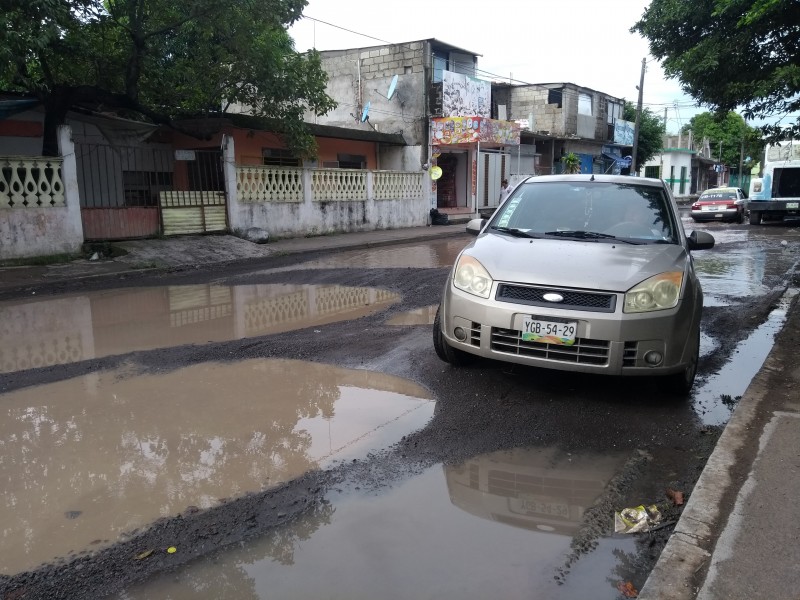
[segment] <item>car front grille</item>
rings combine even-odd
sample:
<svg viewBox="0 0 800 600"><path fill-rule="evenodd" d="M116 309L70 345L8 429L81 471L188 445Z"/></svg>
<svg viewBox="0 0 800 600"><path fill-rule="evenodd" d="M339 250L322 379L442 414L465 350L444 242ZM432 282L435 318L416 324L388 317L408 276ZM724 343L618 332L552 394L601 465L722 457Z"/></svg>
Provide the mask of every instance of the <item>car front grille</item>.
<svg viewBox="0 0 800 600"><path fill-rule="evenodd" d="M495 300L511 303L565 309L614 313L616 304L616 294L592 292L533 286L525 286L514 284L499 284ZM560 302L556 303L545 300L544 294L554 293L559 295L564 299Z"/></svg>
<svg viewBox="0 0 800 600"><path fill-rule="evenodd" d="M468 343L475 347L480 347L481 324L476 322L472 322L471 327L468 332Z"/></svg>
<svg viewBox="0 0 800 600"><path fill-rule="evenodd" d="M522 332L515 330L496 328L491 329L491 349L494 351L522 356L541 358L568 363L599 365L608 365L610 342L606 340L596 340L585 338L576 338L575 343L570 346L527 341L522 340Z"/></svg>

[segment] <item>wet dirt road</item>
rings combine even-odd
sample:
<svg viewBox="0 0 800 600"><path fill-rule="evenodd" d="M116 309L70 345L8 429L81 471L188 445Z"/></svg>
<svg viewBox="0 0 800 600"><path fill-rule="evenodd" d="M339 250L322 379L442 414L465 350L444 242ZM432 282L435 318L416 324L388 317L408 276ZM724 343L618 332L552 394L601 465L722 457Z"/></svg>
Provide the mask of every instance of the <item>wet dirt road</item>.
<svg viewBox="0 0 800 600"><path fill-rule="evenodd" d="M459 371L441 363L431 349L430 324L449 265L468 238L291 260L272 259L259 270L210 277L200 272L140 278L127 289L100 289L0 303L2 410L0 474L3 480L0 591L14 598L269 598L583 597L618 598L620 584L642 585L671 528L636 536L613 534L613 512L623 507L663 501L666 487L689 493L721 429L780 328L800 249L798 230L788 225L738 226L709 224L718 246L695 257L706 297L700 379L690 402L677 402L646 381L599 380L487 363ZM664 523L674 521L678 511L664 504Z"/></svg>

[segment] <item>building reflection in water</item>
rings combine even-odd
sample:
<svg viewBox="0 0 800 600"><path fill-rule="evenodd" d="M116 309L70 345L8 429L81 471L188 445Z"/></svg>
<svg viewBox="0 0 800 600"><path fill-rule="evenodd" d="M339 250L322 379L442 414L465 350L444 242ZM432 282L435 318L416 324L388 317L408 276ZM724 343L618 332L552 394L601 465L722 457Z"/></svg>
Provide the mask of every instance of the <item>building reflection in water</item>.
<svg viewBox="0 0 800 600"><path fill-rule="evenodd" d="M201 285L121 289L44 300L0 303L0 371L5 373L138 351L187 344L202 344L277 333L362 317L379 311L399 300L397 294L373 288L330 285L298 285L278 284L227 286Z"/></svg>

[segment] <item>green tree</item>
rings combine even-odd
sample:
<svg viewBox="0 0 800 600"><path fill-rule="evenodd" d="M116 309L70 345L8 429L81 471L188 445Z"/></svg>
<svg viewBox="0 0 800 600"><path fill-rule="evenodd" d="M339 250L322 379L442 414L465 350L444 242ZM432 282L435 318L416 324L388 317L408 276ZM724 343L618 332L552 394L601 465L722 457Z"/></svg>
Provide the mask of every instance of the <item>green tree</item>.
<svg viewBox="0 0 800 600"><path fill-rule="evenodd" d="M297 54L286 28L300 17L307 0L0 0L0 86L6 90L34 94L45 106L45 154L55 154L55 132L72 106L86 105L115 110L126 116L142 116L158 124L172 124L182 117L199 117L221 113L238 104L251 107L254 115L265 118L278 131L285 134L288 145L300 155L314 155L314 140L302 123L306 109L320 116L336 106L325 90L327 80L318 53Z"/></svg>
<svg viewBox="0 0 800 600"><path fill-rule="evenodd" d="M666 75L679 80L685 92L714 111L724 114L740 107L747 120L783 117L800 109L800 45L797 32L800 25L800 3L794 0L666 0L653 0L640 19L631 29L648 40L651 54L662 61ZM760 128L771 140L800 135L800 117L784 129L780 121Z"/></svg>
<svg viewBox="0 0 800 600"><path fill-rule="evenodd" d="M639 133L636 162L637 166L643 165L661 151L663 147L663 136L666 130L663 121L648 108L644 108L640 114ZM626 121L635 122L636 110L635 106L631 103L626 101L623 114Z"/></svg>
<svg viewBox="0 0 800 600"><path fill-rule="evenodd" d="M580 159L575 153L570 152L562 157L561 161L563 165L563 172L567 174L575 174L580 173L581 168L581 164Z"/></svg>
<svg viewBox="0 0 800 600"><path fill-rule="evenodd" d="M705 112L692 117L689 123L683 126L682 132L687 134L691 131L693 139L699 142L704 137L710 139L712 156L717 159L721 158L721 162L732 167L738 171L738 166L742 155L757 160L764 148L761 132L757 129L747 125L743 117L734 112L728 112L722 117L716 114Z"/></svg>

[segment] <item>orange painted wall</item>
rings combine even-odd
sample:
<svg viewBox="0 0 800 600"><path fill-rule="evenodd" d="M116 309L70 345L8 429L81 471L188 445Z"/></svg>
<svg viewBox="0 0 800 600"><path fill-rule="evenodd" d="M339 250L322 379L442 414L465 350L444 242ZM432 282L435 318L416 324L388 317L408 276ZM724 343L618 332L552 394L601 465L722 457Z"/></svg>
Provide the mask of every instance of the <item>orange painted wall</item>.
<svg viewBox="0 0 800 600"><path fill-rule="evenodd" d="M285 148L286 146L279 135L268 132L237 128L232 128L229 132L234 139L235 155L235 163L241 165L262 165L262 148ZM336 161L339 153L345 154L362 155L366 157L367 169L378 169L376 142L347 140L334 138L316 138L318 146L318 156L319 164L328 161ZM183 149L219 148L221 144L222 133L215 134L210 140L200 140L174 131L172 135L174 149Z"/></svg>

